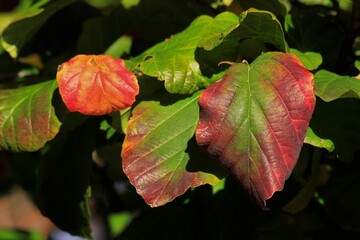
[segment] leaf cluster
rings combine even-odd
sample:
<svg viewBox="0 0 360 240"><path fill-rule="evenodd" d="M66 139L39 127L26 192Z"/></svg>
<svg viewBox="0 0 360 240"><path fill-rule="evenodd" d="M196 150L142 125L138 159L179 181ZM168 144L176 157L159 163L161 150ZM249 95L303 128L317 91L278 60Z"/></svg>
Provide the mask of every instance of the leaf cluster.
<svg viewBox="0 0 360 240"><path fill-rule="evenodd" d="M343 239L358 239L360 230L359 186L360 166L360 34L360 1L272 0L199 0L107 1L89 0L21 0L18 5L0 3L0 190L5 196L14 185L20 185L32 195L42 214L51 219L57 227L71 234L91 239L98 233L89 223L96 217L102 221L108 239L239 239L329 239L339 235ZM63 92L58 92L57 67L78 54L105 54L125 60L126 67L136 75L140 91L131 107L96 116L74 111L65 104ZM100 98L96 92L112 101L108 91L91 86L91 95L75 101L92 102Z"/></svg>

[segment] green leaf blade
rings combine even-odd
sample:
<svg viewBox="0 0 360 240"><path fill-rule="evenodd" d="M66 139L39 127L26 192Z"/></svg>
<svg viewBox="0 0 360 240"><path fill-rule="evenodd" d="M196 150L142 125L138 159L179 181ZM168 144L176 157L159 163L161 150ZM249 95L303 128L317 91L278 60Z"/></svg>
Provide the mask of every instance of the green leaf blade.
<svg viewBox="0 0 360 240"><path fill-rule="evenodd" d="M36 151L45 145L45 143L55 137L59 130L61 123L57 118L55 114L55 111L51 103L53 93L57 86L56 81L47 81L47 82L36 84L31 86L7 90L0 90L0 149L12 151Z"/></svg>
<svg viewBox="0 0 360 240"><path fill-rule="evenodd" d="M197 101L200 94L194 94L193 96L179 101L171 105L163 106L158 102L142 102L134 109L132 118L130 118L126 137L124 141L122 153L124 171L138 192L150 206L154 207L163 205L171 201L176 197L183 194L189 187L196 187L208 183L213 185L220 181L215 175L200 171L192 171L188 169L190 157L188 153L184 151L188 148L188 143L194 134L198 119L198 108Z"/></svg>
<svg viewBox="0 0 360 240"><path fill-rule="evenodd" d="M239 25L238 18L234 13L224 12L214 18L207 16L201 16L194 20L190 26L182 32L175 35L161 43L160 43L149 49L139 56L126 62L130 69L138 66L139 70L150 76L156 77L160 80L165 81L165 88L171 93L191 94L204 86L208 80L201 73L199 65L195 59L195 51L198 46L210 50L220 44L225 37L234 29Z"/></svg>
<svg viewBox="0 0 360 240"><path fill-rule="evenodd" d="M231 36L239 40L248 39L250 38L259 39L266 43L272 44L276 47L281 51L288 52L288 48L287 44L285 40L284 34L281 23L277 19L273 13L266 11L259 10L252 8L240 14L240 26L233 32Z"/></svg>
<svg viewBox="0 0 360 240"><path fill-rule="evenodd" d="M305 140L304 138L304 143L306 143L316 147L323 148L324 148L330 152L334 151L335 147L333 142L329 139L323 139L317 136L310 127L307 130Z"/></svg>
<svg viewBox="0 0 360 240"><path fill-rule="evenodd" d="M360 99L360 79L354 78L356 77L343 76L324 70L319 70L315 75L315 92L317 96L321 98L325 101L328 102L341 98L355 98Z"/></svg>
<svg viewBox="0 0 360 240"><path fill-rule="evenodd" d="M291 53L295 54L308 70L314 70L318 68L321 64L322 62L322 58L321 54L314 52L302 52L296 49L291 48L290 51Z"/></svg>

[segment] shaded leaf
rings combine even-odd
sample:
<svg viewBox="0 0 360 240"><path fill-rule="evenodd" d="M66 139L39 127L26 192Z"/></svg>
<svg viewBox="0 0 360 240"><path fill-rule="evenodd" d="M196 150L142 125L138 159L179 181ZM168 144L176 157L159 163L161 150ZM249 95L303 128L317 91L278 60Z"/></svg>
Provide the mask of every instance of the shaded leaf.
<svg viewBox="0 0 360 240"><path fill-rule="evenodd" d="M130 34L134 39L134 46L131 50L133 56L139 55L146 49L167 38L172 34L179 32L186 28L197 16L204 14L214 14L208 7L201 2L195 1L161 0L141 1L137 5L130 8L126 8L125 0L122 0L122 6L115 7L112 12L106 16L90 19L84 23L81 34L78 40L77 45L78 52L86 54L102 54L116 39L125 34Z"/></svg>
<svg viewBox="0 0 360 240"><path fill-rule="evenodd" d="M270 52L262 55L249 65L245 63L235 64L229 68L227 75L221 80L213 84L203 92L199 100L200 110L200 122L196 130L196 137L199 145L203 147L210 155L216 158L233 173L242 184L261 205L265 205L265 200L269 199L275 191L282 190L285 181L290 175L299 155L310 119L315 105L315 98L313 92L313 75L305 69L299 60L292 54Z"/></svg>
<svg viewBox="0 0 360 240"><path fill-rule="evenodd" d="M60 93L64 102L70 111L76 111L90 115L100 115L109 113L113 111L125 109L131 106L135 101L135 97L139 92L139 87L135 75L127 69L123 60L106 55L78 55L58 67L57 77Z"/></svg>
<svg viewBox="0 0 360 240"><path fill-rule="evenodd" d="M333 142L329 139L323 139L317 136L310 127L309 127L306 132L306 136L304 140L304 143L306 143L316 147L323 148L324 148L330 152L332 152L333 151L335 147Z"/></svg>
<svg viewBox="0 0 360 240"><path fill-rule="evenodd" d="M52 103L52 98L54 90L57 86L56 81L48 81L46 82L37 84L30 86L14 89L0 90L0 149L14 151L36 151L45 145L45 143L55 137L59 130L61 124L57 118Z"/></svg>
<svg viewBox="0 0 360 240"><path fill-rule="evenodd" d="M323 139L329 139L334 143L336 156L344 161L349 162L353 160L355 151L360 148L360 101L356 99L338 99L327 103L318 98L316 106L310 125L316 134L318 136Z"/></svg>
<svg viewBox="0 0 360 240"><path fill-rule="evenodd" d="M183 99L169 105L163 105L159 102L155 101L142 102L135 108L129 121L127 132L122 149L123 167L125 173L138 192L150 206L154 207L163 205L171 201L176 197L183 194L189 187L196 187L208 183L214 185L220 180L213 174L197 170L192 170L190 166L191 164L189 153L185 152L188 147L188 141L193 137L198 120L198 106L197 101L199 97L199 92L190 97Z"/></svg>
<svg viewBox="0 0 360 240"><path fill-rule="evenodd" d="M360 200L360 192L356 190L360 188L360 168L359 161L354 161L350 164L345 164L345 163L336 165L332 170L331 176L327 184L320 189L324 200L324 205L326 213L332 218L334 222L338 224L343 228L349 231L353 231L360 232L360 223L358 220L360 217L360 209L358 204Z"/></svg>
<svg viewBox="0 0 360 240"><path fill-rule="evenodd" d="M198 63L196 62L194 54L197 47L201 47L206 50L210 50L219 45L222 41L232 30L238 26L239 20L235 14L227 12L223 12L214 18L207 16L201 16L192 22L190 26L183 31L160 43L147 50L139 56L128 61L127 65L131 69L137 67L145 74L156 77L160 80L164 80L166 89L171 93L192 93L201 88L207 85L208 79L202 75Z"/></svg>
<svg viewBox="0 0 360 240"><path fill-rule="evenodd" d="M286 19L287 33L287 40L290 45L302 52L316 52L322 55L323 61L322 67L326 66L327 68L336 67L341 51L344 38L344 31L338 21L338 16L334 16L330 9L329 11L324 10L320 10L316 7L309 7L302 10L295 9L290 13Z"/></svg>
<svg viewBox="0 0 360 240"><path fill-rule="evenodd" d="M288 51L288 47L285 39L284 34L281 23L277 20L276 16L272 13L267 11L263 11L252 8L240 14L240 25L230 36L239 40L248 39L259 39L266 43L272 44L281 51L286 52Z"/></svg>
<svg viewBox="0 0 360 240"><path fill-rule="evenodd" d="M40 1L29 9L20 20L16 21L12 23L4 30L2 35L1 42L3 47L13 58L17 58L20 51L24 46L36 33L46 22L48 19L58 11L71 4L78 0L72 0L52 1L44 0Z"/></svg>
<svg viewBox="0 0 360 240"><path fill-rule="evenodd" d="M119 235L114 238L116 240L129 240L152 239L162 240L177 239L177 240L184 239L190 240L194 239L191 234L193 233L192 228L192 218L193 214L190 208L180 203L171 204L158 208L152 209L149 211L142 212L140 216L136 217L130 222L128 227Z"/></svg>
<svg viewBox="0 0 360 240"><path fill-rule="evenodd" d="M59 228L72 234L91 239L90 216L88 205L90 177L90 169L92 157L92 152L95 147L95 139L98 124L91 118L83 124L67 134L66 138L62 139L58 139L52 143L50 150L46 152L40 163L38 172L37 203L42 213L53 221Z"/></svg>
<svg viewBox="0 0 360 240"><path fill-rule="evenodd" d="M296 55L305 67L309 70L314 70L318 68L321 64L322 62L322 58L321 54L313 52L302 52L296 49L292 48L290 49L290 53L292 53Z"/></svg>
<svg viewBox="0 0 360 240"><path fill-rule="evenodd" d="M315 75L315 94L322 99L327 102L332 101L339 98L360 98L360 79L353 77L345 76L341 76L332 72L325 70L319 70Z"/></svg>

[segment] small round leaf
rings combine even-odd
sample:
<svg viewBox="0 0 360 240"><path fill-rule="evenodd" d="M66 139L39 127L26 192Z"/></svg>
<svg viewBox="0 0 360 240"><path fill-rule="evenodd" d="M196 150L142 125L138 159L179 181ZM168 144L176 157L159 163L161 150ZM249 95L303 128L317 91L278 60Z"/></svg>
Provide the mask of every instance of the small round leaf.
<svg viewBox="0 0 360 240"><path fill-rule="evenodd" d="M139 92L139 87L135 75L127 69L123 60L106 55L78 55L59 66L57 73L57 77L60 93L65 104L70 111L74 112L76 111L88 115L100 115L107 114L113 111L121 110L130 107L135 101L135 97Z"/></svg>

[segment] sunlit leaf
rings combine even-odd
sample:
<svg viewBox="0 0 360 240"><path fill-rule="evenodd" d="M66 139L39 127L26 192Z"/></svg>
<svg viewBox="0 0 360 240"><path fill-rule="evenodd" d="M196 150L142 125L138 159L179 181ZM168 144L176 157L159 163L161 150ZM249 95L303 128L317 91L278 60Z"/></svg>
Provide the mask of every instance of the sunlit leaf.
<svg viewBox="0 0 360 240"><path fill-rule="evenodd" d="M354 78L356 77L343 76L330 72L326 70L319 70L315 75L315 94L324 100L328 102L340 98L360 98L360 79Z"/></svg>
<svg viewBox="0 0 360 240"><path fill-rule="evenodd" d="M304 52L304 53L296 49L291 48L290 51L292 53L296 55L303 64L308 70L314 70L318 68L321 64L322 62L322 58L321 54L313 52Z"/></svg>
<svg viewBox="0 0 360 240"><path fill-rule="evenodd" d="M109 113L113 111L125 109L131 106L135 101L135 97L139 91L139 87L135 75L127 69L122 59L113 58L107 55L78 55L58 67L57 77L60 93L64 102L70 111L76 111L90 115L100 115Z"/></svg>
<svg viewBox="0 0 360 240"><path fill-rule="evenodd" d="M147 50L139 56L130 60L127 64L131 69L137 66L143 73L165 81L165 86L168 91L172 93L192 93L206 85L208 79L202 75L198 63L196 62L194 54L197 47L201 47L206 50L210 50L219 45L222 41L232 30L238 26L239 22L239 18L234 13L224 12L214 18L207 16L201 16L194 20L190 26L181 32Z"/></svg>
<svg viewBox="0 0 360 240"><path fill-rule="evenodd" d="M45 143L55 137L59 130L61 124L57 118L51 102L54 90L57 86L56 81L47 81L47 82L36 84L31 86L5 90L0 90L0 149L14 151L36 151L45 145Z"/></svg>
<svg viewBox="0 0 360 240"><path fill-rule="evenodd" d="M307 130L305 140L304 138L304 142L313 146L321 148L324 148L330 152L332 152L333 151L335 147L333 142L329 139L323 139L317 136L310 127Z"/></svg>
<svg viewBox="0 0 360 240"><path fill-rule="evenodd" d="M163 105L159 102L155 101L143 102L136 106L129 121L126 138L125 138L122 151L123 167L125 173L138 192L150 206L154 207L163 205L171 201L176 197L182 194L190 187L196 187L208 183L214 185L220 180L213 174L197 170L191 169L191 162L189 154L188 143L194 134L198 119L199 108L197 102L199 95L198 93L191 97L181 100L169 105Z"/></svg>
<svg viewBox="0 0 360 240"><path fill-rule="evenodd" d="M282 190L285 181L290 175L299 155L308 126L315 104L315 98L313 92L313 75L305 69L299 60L292 54L270 52L262 55L251 64L243 63L235 64L229 68L227 75L221 80L213 84L203 92L199 100L200 108L200 122L196 130L196 137L199 145L203 147L210 155L216 158L231 171L253 197L262 205L277 191Z"/></svg>

